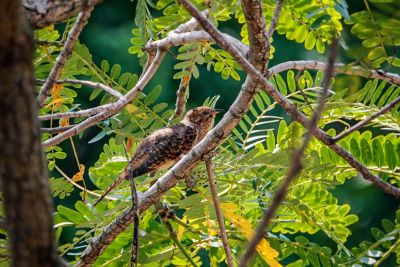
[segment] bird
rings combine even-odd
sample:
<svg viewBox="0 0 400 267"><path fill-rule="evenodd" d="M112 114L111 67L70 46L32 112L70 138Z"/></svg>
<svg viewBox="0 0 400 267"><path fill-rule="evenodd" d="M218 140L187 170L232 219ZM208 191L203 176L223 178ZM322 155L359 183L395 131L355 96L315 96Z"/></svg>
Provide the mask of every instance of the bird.
<svg viewBox="0 0 400 267"><path fill-rule="evenodd" d="M214 120L217 114L224 111L221 109L216 109L205 106L201 106L189 110L180 122L171 126L165 127L155 131L143 139L126 167L112 185L107 188L103 194L94 202L94 207L109 193L124 181L129 178L129 173L134 178L155 171L169 168L174 164L195 145L203 139L214 124Z"/></svg>

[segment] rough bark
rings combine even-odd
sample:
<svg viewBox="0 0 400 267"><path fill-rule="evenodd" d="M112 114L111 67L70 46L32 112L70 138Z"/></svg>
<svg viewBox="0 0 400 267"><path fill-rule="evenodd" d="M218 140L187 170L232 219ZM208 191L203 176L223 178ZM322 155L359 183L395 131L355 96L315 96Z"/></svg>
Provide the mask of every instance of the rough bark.
<svg viewBox="0 0 400 267"><path fill-rule="evenodd" d="M91 5L95 5L103 1L101 0L87 0L89 1L81 0L23 0L23 5L27 16L34 28L41 28L61 22L77 14L83 10L86 2Z"/></svg>
<svg viewBox="0 0 400 267"><path fill-rule="evenodd" d="M0 184L3 195L3 202L5 213L5 225L9 235L10 251L13 266L61 266L62 264L58 256L54 240L52 214L52 201L50 193L46 168L43 159L40 142L39 125L37 117L37 110L34 95L33 68L32 64L34 43L33 44L32 32L26 20L20 1L10 0L4 0L0 6L0 112L1 116L0 131L0 145L2 152L0 160Z"/></svg>

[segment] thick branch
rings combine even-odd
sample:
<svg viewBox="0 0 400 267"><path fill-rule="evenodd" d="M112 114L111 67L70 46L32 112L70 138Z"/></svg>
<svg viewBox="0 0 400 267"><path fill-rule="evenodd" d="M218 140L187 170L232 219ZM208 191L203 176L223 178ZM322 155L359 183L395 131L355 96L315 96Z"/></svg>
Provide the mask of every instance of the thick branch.
<svg viewBox="0 0 400 267"><path fill-rule="evenodd" d="M258 70L263 70L262 74L266 75L267 71L266 64L267 66L270 56L270 45L267 34L266 29L266 22L263 15L261 2L257 0L254 1L250 0L242 0L243 11L246 19L249 37L250 47L250 60L253 64L254 68ZM217 29L207 20L203 22L205 22L212 26L216 31L214 35L210 32L211 28L206 28L204 24L199 21L202 25L205 30L212 36L213 36L217 43L229 41L229 40L224 37L227 35L219 33ZM243 58L244 58L240 52L238 55ZM180 3L185 2L190 3L185 1L179 1ZM184 5L186 9L189 7ZM237 49L233 49L236 53ZM198 19L198 17L194 16Z"/></svg>
<svg viewBox="0 0 400 267"><path fill-rule="evenodd" d="M94 7L93 5L86 5L84 9L79 15L74 25L69 33L66 41L62 50L58 56L57 56L55 64L49 74L45 82L40 89L39 94L37 100L40 107L42 107L45 101L49 94L51 89L59 78L63 70L65 63L72 53L74 45L77 39L83 28L86 24L89 18Z"/></svg>
<svg viewBox="0 0 400 267"><path fill-rule="evenodd" d="M303 126L310 125L310 123L306 116L302 113L285 97L270 84L266 78L249 62L245 59L235 47L231 45L215 27L191 4L186 0L178 0L189 12L192 16L196 18L206 31L216 40L218 44L233 56L233 57L251 77L259 81L263 85L263 89L287 112L289 113L292 118L302 124ZM341 157L345 160L361 174L365 179L370 181L384 191L397 197L400 197L400 189L382 180L377 176L373 174L362 164L353 157L349 152L333 142L332 138L319 128L316 128L312 133L315 137L327 145Z"/></svg>
<svg viewBox="0 0 400 267"><path fill-rule="evenodd" d="M222 119L207 135L202 141L198 144L176 164L141 196L138 203L139 212L142 212L158 201L166 191L175 186L179 179L183 179L189 170L201 159L203 155L206 155L220 144L231 132L239 122L250 106L257 91L258 83L248 77L243 85L241 90L236 99ZM100 236L94 238L82 255L80 260L75 266L91 266L96 259L113 240L123 231L127 228L132 221L134 212L132 208L126 210L110 224L106 226ZM262 67L259 70L263 72L266 64L260 61L266 57L261 57L252 59L259 62L257 65Z"/></svg>
<svg viewBox="0 0 400 267"><path fill-rule="evenodd" d="M147 51L157 48L168 49L173 46L178 46L190 43L196 42L209 41L213 41L213 39L207 32L198 30L200 31L184 32L185 33L173 32L169 33L168 36L162 39L151 42L146 45L143 49ZM243 55L247 55L249 49L247 45L244 44L239 40L227 34L224 34L224 37L228 39Z"/></svg>
<svg viewBox="0 0 400 267"><path fill-rule="evenodd" d="M339 73L356 76L359 76L367 78L375 78L388 81L393 84L400 85L400 75L386 72L382 70L371 70L363 68L359 66L352 66L339 63L334 65L334 72ZM323 70L327 67L326 63L321 62L313 60L308 61L291 61L282 63L277 65L273 67L269 70L271 76L284 71L292 69L301 70L312 69L319 70Z"/></svg>
<svg viewBox="0 0 400 267"><path fill-rule="evenodd" d="M34 28L41 28L61 22L77 14L83 10L85 1L79 0L71 0L67 1L63 0L23 0L23 6L25 10L25 13L30 21ZM90 5L96 5L103 1L100 0L90 0Z"/></svg>

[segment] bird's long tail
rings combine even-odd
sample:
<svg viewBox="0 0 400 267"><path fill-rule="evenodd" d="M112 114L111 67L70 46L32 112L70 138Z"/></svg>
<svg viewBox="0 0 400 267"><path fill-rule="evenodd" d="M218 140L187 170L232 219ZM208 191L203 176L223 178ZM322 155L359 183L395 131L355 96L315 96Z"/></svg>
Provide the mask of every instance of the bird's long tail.
<svg viewBox="0 0 400 267"><path fill-rule="evenodd" d="M96 201L94 204L95 207L104 197L105 197L114 189L120 185L128 176L127 175L127 169L125 169L113 184L108 188L106 190Z"/></svg>

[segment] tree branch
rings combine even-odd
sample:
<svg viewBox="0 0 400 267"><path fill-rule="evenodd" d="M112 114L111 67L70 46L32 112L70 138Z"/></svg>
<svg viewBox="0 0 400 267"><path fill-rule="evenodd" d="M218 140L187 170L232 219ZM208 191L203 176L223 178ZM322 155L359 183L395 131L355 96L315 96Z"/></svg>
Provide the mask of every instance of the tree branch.
<svg viewBox="0 0 400 267"><path fill-rule="evenodd" d="M257 91L257 86L261 83L281 106L282 106L298 121L303 124L309 120L300 112L267 81L260 72L264 72L265 64L256 64L263 67L259 70L255 69L241 54L232 44L225 40L223 36L211 25L205 17L186 1L179 0L184 6L189 8L192 16L196 18L215 40L225 49L232 54L235 58L249 74L238 96L218 125L213 128L202 141L198 144L153 185L139 198L139 211L142 212L158 201L165 192L176 185L177 182L184 177L188 169L192 167L200 160L203 155L207 154L220 144L225 137L229 135L232 130L238 123L249 107ZM126 210L104 229L100 236L95 237L83 253L79 261L75 266L90 266L109 244L113 242L117 235L126 229L133 220L133 211L131 208ZM330 146L333 150L347 161L355 168L361 172L365 178L375 182L380 187L395 193L397 189L380 180L380 179L369 172L364 166L354 159L350 153L339 146L332 144L332 139L324 132L317 127L312 133L319 139ZM261 58L254 58L251 60L257 60Z"/></svg>
<svg viewBox="0 0 400 267"><path fill-rule="evenodd" d="M283 4L283 0L277 0L277 2L274 11L273 16L271 20L269 30L268 28L267 36L269 40L272 37L277 25L282 9Z"/></svg>
<svg viewBox="0 0 400 267"><path fill-rule="evenodd" d="M158 50L156 56L150 66L146 71L141 77L134 87L124 96L114 103L102 106L96 108L107 108L107 110L97 114L89 118L78 124L72 128L42 143L45 148L50 146L55 145L68 138L77 134L87 128L101 121L114 115L124 107L131 101L143 90L145 86L150 80L154 75L159 66L160 63L166 52Z"/></svg>
<svg viewBox="0 0 400 267"><path fill-rule="evenodd" d="M63 0L22 0L25 13L31 23L35 29L42 28L47 26L56 24L65 20L75 15L84 10L85 6L85 1L79 0L71 0L67 1ZM90 0L89 4L94 6L103 1L100 0Z"/></svg>
<svg viewBox="0 0 400 267"><path fill-rule="evenodd" d="M337 56L337 40L334 40L332 44L329 52L328 67L327 67L323 82L323 89L320 95L317 108L308 126L308 130L304 136L303 145L294 153L292 163L281 185L274 196L271 204L265 213L257 229L249 243L245 253L240 262L239 267L245 267L255 253L258 243L264 238L264 234L271 220L285 197L290 184L298 175L302 168L301 160L305 150L312 136L311 132L315 129L322 113L323 109L328 93L330 80L333 74L333 66Z"/></svg>
<svg viewBox="0 0 400 267"><path fill-rule="evenodd" d="M182 32L184 33L175 32L175 31L168 34L165 38L148 43L147 45L143 47L143 50L148 51L157 48L168 49L173 46L178 46L186 44L195 42L210 41L214 41L213 39L207 32L198 30L200 31ZM242 42L235 38L227 34L224 34L225 38L227 38L243 55L247 54L249 49L247 45L243 44Z"/></svg>
<svg viewBox="0 0 400 267"><path fill-rule="evenodd" d="M42 107L44 103L56 81L60 76L63 70L65 63L72 53L74 45L78 37L90 16L94 6L87 4L88 0L86 0L84 6L83 11L79 14L77 19L74 25L69 33L63 48L59 55L56 57L56 62L45 81L40 90L37 99L39 106Z"/></svg>
<svg viewBox="0 0 400 267"><path fill-rule="evenodd" d="M54 81L54 84L63 84L65 83L82 85L96 89L98 88L105 91L111 95L112 95L118 98L122 98L123 96L122 94L109 86L106 85L98 82L95 82L83 80L67 79L62 79L64 80L60 80ZM36 79L36 82L40 84L44 84L45 82L45 80L40 79Z"/></svg>
<svg viewBox="0 0 400 267"><path fill-rule="evenodd" d="M347 65L340 63L334 65L334 72L339 73L356 76L359 76L367 78L375 78L388 81L393 84L400 85L400 75L386 72L382 70L370 70L357 66ZM309 69L322 70L326 69L326 63L321 62L313 60L308 61L290 61L279 64L273 67L269 70L271 76L276 75L276 74L290 69L303 70Z"/></svg>
<svg viewBox="0 0 400 267"><path fill-rule="evenodd" d="M7 242L12 266L29 266L33 267L64 266L64 263L58 255L53 228L53 204L49 189L48 175L40 143L39 124L37 118L37 106L34 98L33 65L34 44L32 31L24 15L21 1L11 0L1 1L0 8L0 96L0 111L1 115L0 132L0 145L2 152L0 163L0 185L6 225L8 234Z"/></svg>
<svg viewBox="0 0 400 267"><path fill-rule="evenodd" d="M63 132L74 127L76 125L70 125L66 126L62 126L50 128L41 128L41 132L43 133L47 133L56 134L62 132Z"/></svg>
<svg viewBox="0 0 400 267"><path fill-rule="evenodd" d="M103 105L88 109L77 111L72 111L60 113L42 115L37 118L42 121L64 118L75 118L88 117L92 115L97 114L104 112L108 112L112 110L115 106L115 102L113 103L105 104Z"/></svg>
<svg viewBox="0 0 400 267"><path fill-rule="evenodd" d="M184 113L186 108L188 89L189 89L189 85L191 78L191 74L190 76L186 76L182 77L179 86L178 90L176 92L177 100L176 98L175 110L174 114L171 116L170 120L172 120L178 117ZM189 73L193 69L190 67L186 69Z"/></svg>
<svg viewBox="0 0 400 267"><path fill-rule="evenodd" d="M269 82L251 63L246 60L234 46L230 44L216 28L191 4L186 0L176 0L187 9L192 16L196 18L206 31L216 40L219 45L233 56L233 57L251 77L259 81L263 85L263 89L295 120L302 124L303 126L310 125L308 118L302 113L285 97L278 91ZM323 131L317 127L311 132L314 136L328 146L341 157L345 160L361 174L365 179L370 181L384 191L396 197L400 197L400 189L382 180L377 176L373 174L362 164L353 157L349 152L338 145L333 143L332 138ZM358 72L356 69L354 72Z"/></svg>
<svg viewBox="0 0 400 267"><path fill-rule="evenodd" d="M207 154L219 145L231 132L239 122L250 106L258 90L258 83L248 76L241 90L236 99L219 123L208 133L204 139L200 142L165 174L156 181L147 191L143 193L138 202L139 212L142 212L158 201L166 191L175 186L179 179L183 179L188 171L202 158L202 156ZM134 212L132 208L126 210L104 229L100 236L94 238L82 254L80 260L75 266L91 266L96 259L113 240L123 231L127 228L132 221ZM252 61L257 62L260 67L260 71L264 72L266 64L264 55L263 57L253 57ZM181 25L178 29L186 27ZM189 22L195 20L192 18Z"/></svg>
<svg viewBox="0 0 400 267"><path fill-rule="evenodd" d="M357 123L346 130L342 132L336 136L332 138L333 142L337 142L353 132L358 130L365 126L366 125L374 119L385 113L389 112L392 109L398 104L400 103L400 96L399 96L391 102L386 105L376 112L371 115L366 119Z"/></svg>
<svg viewBox="0 0 400 267"><path fill-rule="evenodd" d="M75 182L65 173L56 165L55 164L55 169L70 183L76 187L84 192L85 195L86 193L100 198L101 194L96 193L90 190L89 190ZM105 196L106 199L112 200L116 200L118 199L109 196Z"/></svg>
<svg viewBox="0 0 400 267"><path fill-rule="evenodd" d="M221 209L216 186L216 181L214 180L212 168L211 163L211 159L209 158L205 161L207 172L207 176L211 193L218 223L222 242L226 257L227 261L227 265L230 267L233 267L234 265L232 256L231 249L229 245L225 227L225 222L222 210Z"/></svg>

